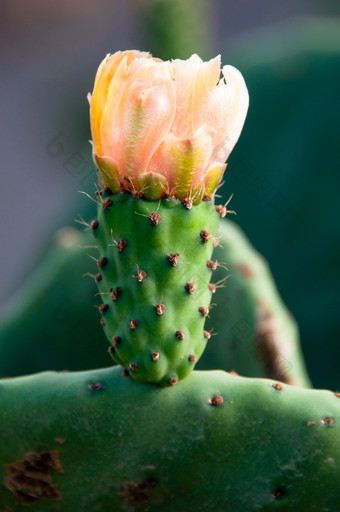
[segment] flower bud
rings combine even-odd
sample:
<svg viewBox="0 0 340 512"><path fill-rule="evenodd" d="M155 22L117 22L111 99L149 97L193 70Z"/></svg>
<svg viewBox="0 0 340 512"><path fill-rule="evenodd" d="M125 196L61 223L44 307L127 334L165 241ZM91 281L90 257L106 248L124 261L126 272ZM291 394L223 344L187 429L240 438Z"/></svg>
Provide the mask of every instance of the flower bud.
<svg viewBox="0 0 340 512"><path fill-rule="evenodd" d="M152 58L150 54L136 51L126 51L107 56L100 65L96 75L93 93L89 97L94 160L101 174L103 182L107 183L115 194L129 190L132 194L153 200L163 197L170 197L182 200L190 197L197 205L204 195L212 195L220 182L225 168L225 163L241 132L248 107L248 92L242 76L233 66L224 66L221 73L219 56L205 63L195 54L187 60L162 61Z"/></svg>

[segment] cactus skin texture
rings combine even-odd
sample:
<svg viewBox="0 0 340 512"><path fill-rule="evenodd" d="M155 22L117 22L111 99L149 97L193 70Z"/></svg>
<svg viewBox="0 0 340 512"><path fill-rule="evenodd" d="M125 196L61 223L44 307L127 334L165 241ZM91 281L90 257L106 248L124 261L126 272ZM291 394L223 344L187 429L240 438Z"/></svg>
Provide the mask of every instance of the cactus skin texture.
<svg viewBox="0 0 340 512"><path fill-rule="evenodd" d="M208 285L213 271L208 265L213 249L213 240L218 227L219 217L211 200L188 209L179 200L167 199L153 202L135 198L128 193L108 196L104 193L98 208L98 220L92 223L94 235L99 247L98 272L96 278L102 302L99 308L102 318L101 322L111 345L110 352L114 360L125 368L136 381L143 382L154 382L163 385L173 385L190 373L205 348L207 339L204 335L204 322L209 313L211 293Z"/></svg>
<svg viewBox="0 0 340 512"><path fill-rule="evenodd" d="M219 246L214 250L213 258L227 263L228 273L221 267L217 269L214 277L216 282L223 282L223 277L229 276L223 287L217 287L212 299L217 305L207 322L207 330L213 329L212 333L216 332L199 363L199 369L221 368L228 371L235 370L242 375L250 377L262 377L274 379L296 386L309 387L311 386L301 350L299 339L299 331L295 320L282 301L266 261L251 245L241 229L233 221L225 221L220 224L219 233Z"/></svg>
<svg viewBox="0 0 340 512"><path fill-rule="evenodd" d="M47 373L0 381L0 510L20 511L29 509L25 503L32 502L32 511L41 512L59 510L66 512L156 511L169 512L176 510L252 512L259 510L267 512L279 510L287 512L317 511L340 512L339 480L340 476L340 397L332 392L300 389L271 380L243 378L219 371L196 371L172 388L164 388L154 385L142 385L123 375L122 367L76 373Z"/></svg>

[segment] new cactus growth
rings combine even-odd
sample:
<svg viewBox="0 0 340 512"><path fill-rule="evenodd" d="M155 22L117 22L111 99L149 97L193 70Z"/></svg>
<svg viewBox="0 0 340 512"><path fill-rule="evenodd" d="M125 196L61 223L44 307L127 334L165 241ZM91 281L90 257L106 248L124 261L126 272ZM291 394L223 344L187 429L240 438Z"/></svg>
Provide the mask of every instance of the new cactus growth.
<svg viewBox="0 0 340 512"><path fill-rule="evenodd" d="M212 201L204 201L195 207L188 209L175 199L163 199L157 202L146 201L126 193L115 196L108 196L104 193L98 209L98 222L93 232L99 247L98 270L96 277L102 303L99 307L105 332L111 344L110 353L115 361L125 367L136 380L143 382L157 382L163 385L173 384L188 375L203 352L207 341L204 331L204 322L209 313L211 292L208 286L212 272L211 257L219 216L215 209Z"/></svg>
<svg viewBox="0 0 340 512"><path fill-rule="evenodd" d="M110 354L137 381L173 385L188 375L203 352L208 337L204 331L204 321L209 314L211 297L210 276L219 264L211 258L219 218L225 215L225 207L214 207L213 195L221 179L227 158L241 131L248 105L248 93L242 77L238 71L227 65L222 70L224 78L220 79L220 57L203 64L196 54L187 61L164 62L140 52L119 52L104 59L97 72L93 94L89 97L94 160L98 167L102 190L98 191L98 218L90 224L99 247L98 272L95 277L102 301L98 309L102 315L101 322L111 343Z"/></svg>

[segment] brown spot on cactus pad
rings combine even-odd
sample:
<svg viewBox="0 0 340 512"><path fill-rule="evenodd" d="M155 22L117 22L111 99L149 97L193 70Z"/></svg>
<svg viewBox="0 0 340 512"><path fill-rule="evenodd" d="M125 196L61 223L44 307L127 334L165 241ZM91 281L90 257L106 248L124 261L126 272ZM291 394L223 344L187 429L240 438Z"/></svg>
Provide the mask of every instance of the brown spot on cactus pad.
<svg viewBox="0 0 340 512"><path fill-rule="evenodd" d="M334 425L335 423L335 422L334 418L330 417L326 417L321 420L322 425L323 424L328 425Z"/></svg>
<svg viewBox="0 0 340 512"><path fill-rule="evenodd" d="M101 382L94 382L96 383L92 383L88 384L88 389L93 391L97 391L105 389Z"/></svg>
<svg viewBox="0 0 340 512"><path fill-rule="evenodd" d="M19 501L25 505L33 504L45 499L57 499L61 498L61 493L52 480L51 470L53 469L61 473L63 472L58 451L54 450L37 453L28 453L22 460L18 460L10 464L6 464L7 475L4 482L5 487L14 494Z"/></svg>
<svg viewBox="0 0 340 512"><path fill-rule="evenodd" d="M155 479L151 477L143 482L126 481L118 492L118 495L123 498L124 501L131 505L138 505L144 503L149 500L149 491L158 484Z"/></svg>
<svg viewBox="0 0 340 512"><path fill-rule="evenodd" d="M272 492L272 498L275 499L281 499L285 496L286 492L286 489L283 487L281 486L277 488Z"/></svg>

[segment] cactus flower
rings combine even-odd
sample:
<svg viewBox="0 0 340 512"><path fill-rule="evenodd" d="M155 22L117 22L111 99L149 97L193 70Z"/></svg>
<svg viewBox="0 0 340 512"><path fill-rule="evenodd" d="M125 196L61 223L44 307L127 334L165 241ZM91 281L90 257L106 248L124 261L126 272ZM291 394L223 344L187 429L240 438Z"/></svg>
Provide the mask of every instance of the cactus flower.
<svg viewBox="0 0 340 512"><path fill-rule="evenodd" d="M108 55L101 63L96 75L93 92L89 97L94 162L100 171L101 181L109 185L113 192L129 190L135 195L154 200L163 197L174 197L180 200L191 198L196 205L204 196L214 194L225 169L227 159L241 133L248 107L248 93L242 74L232 66L224 66L221 73L220 55L204 63L196 54L186 60L163 61L141 51L126 51Z"/></svg>

